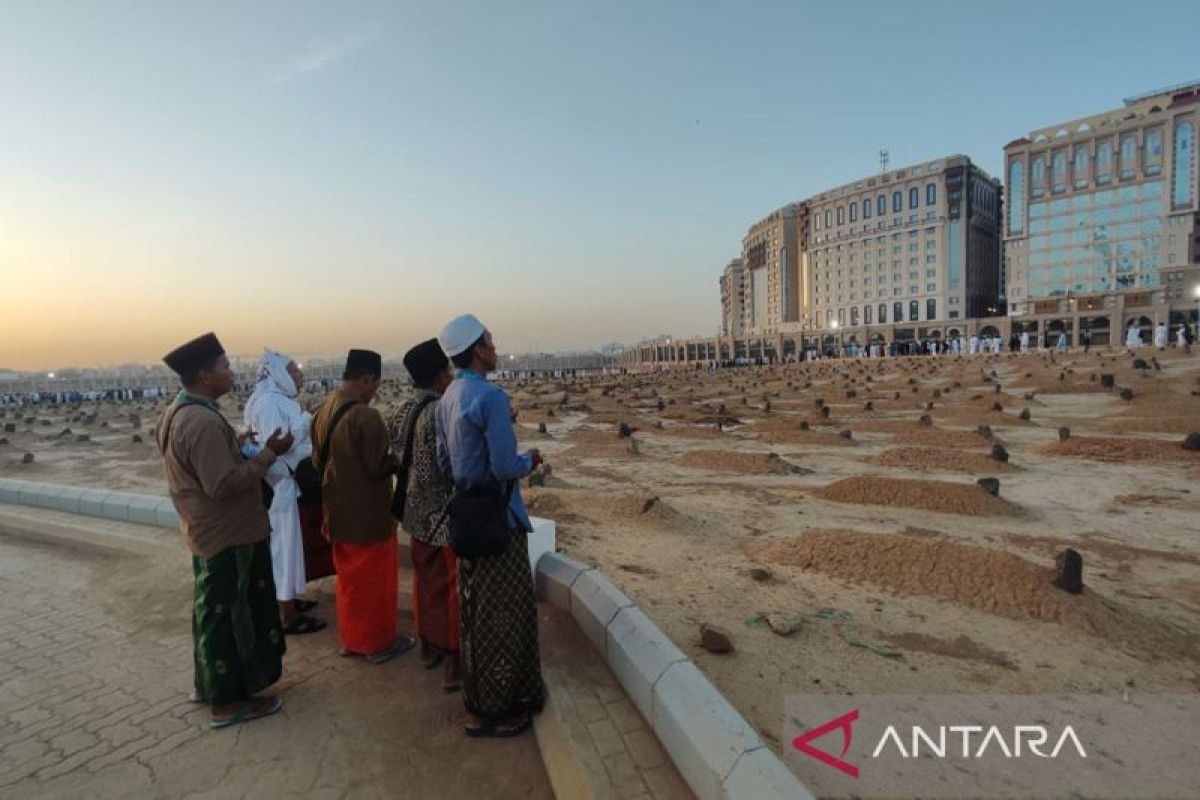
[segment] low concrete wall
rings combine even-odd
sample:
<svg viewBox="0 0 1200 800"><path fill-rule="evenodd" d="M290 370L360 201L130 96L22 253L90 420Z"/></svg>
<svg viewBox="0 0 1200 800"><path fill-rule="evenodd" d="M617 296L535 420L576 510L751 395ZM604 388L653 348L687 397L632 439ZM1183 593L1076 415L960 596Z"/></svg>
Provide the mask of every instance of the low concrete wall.
<svg viewBox="0 0 1200 800"><path fill-rule="evenodd" d="M111 520L179 530L180 521L170 497L116 491L100 490L11 479L0 479L0 504L20 505ZM528 546L531 571L543 555L554 552L556 544L556 526L553 520L532 517L534 530L529 536ZM402 543L407 544L407 537L402 534Z"/></svg>
<svg viewBox="0 0 1200 800"><path fill-rule="evenodd" d="M684 653L624 594L602 572L557 553L548 553L537 563L536 578L539 598L569 613L602 656L671 757L682 776L701 800L754 798L763 800L814 797Z"/></svg>

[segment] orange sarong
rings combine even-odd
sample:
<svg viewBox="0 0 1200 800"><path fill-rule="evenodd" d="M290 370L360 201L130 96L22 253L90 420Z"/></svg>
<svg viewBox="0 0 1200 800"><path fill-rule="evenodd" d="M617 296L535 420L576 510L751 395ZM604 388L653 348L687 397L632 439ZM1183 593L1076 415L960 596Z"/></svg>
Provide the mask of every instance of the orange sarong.
<svg viewBox="0 0 1200 800"><path fill-rule="evenodd" d="M397 634L397 602L398 598L397 541L395 536L390 536L381 542L369 544L333 542L333 559L336 570L336 601L338 630L341 646L350 652L367 655L385 651L394 644Z"/></svg>
<svg viewBox="0 0 1200 800"><path fill-rule="evenodd" d="M457 653L459 649L459 615L457 581L457 559L449 546L435 547L413 538L410 542L410 551L413 569L413 606L418 636L428 645L443 653Z"/></svg>

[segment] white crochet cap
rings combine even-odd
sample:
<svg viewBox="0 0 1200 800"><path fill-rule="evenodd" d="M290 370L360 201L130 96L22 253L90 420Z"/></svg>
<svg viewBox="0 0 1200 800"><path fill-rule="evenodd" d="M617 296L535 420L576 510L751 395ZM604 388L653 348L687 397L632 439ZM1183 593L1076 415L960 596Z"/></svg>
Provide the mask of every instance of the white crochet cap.
<svg viewBox="0 0 1200 800"><path fill-rule="evenodd" d="M455 318L445 325L438 336L438 341L446 356L451 358L465 351L475 343L486 331L484 326L473 314L465 314Z"/></svg>

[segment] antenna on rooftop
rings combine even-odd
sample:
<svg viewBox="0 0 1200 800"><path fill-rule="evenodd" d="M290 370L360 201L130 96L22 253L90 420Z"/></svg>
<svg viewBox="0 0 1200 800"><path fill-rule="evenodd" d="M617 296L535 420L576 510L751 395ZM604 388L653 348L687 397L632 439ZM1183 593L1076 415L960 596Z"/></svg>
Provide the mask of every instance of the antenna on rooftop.
<svg viewBox="0 0 1200 800"><path fill-rule="evenodd" d="M879 160L881 169L881 173L887 173L890 157L888 149L884 148L879 150Z"/></svg>

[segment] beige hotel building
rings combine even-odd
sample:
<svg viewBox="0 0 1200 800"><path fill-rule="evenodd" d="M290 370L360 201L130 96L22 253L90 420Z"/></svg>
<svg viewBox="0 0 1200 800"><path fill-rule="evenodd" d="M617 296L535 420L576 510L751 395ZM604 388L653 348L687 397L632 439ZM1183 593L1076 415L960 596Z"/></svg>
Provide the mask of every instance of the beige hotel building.
<svg viewBox="0 0 1200 800"><path fill-rule="evenodd" d="M1000 288L999 246L1001 185L962 155L954 155L866 178L827 191L806 200L808 245L800 259L800 331L863 330L868 326L903 326L901 338L927 338L911 330L916 323L940 337L945 323L996 313Z"/></svg>

